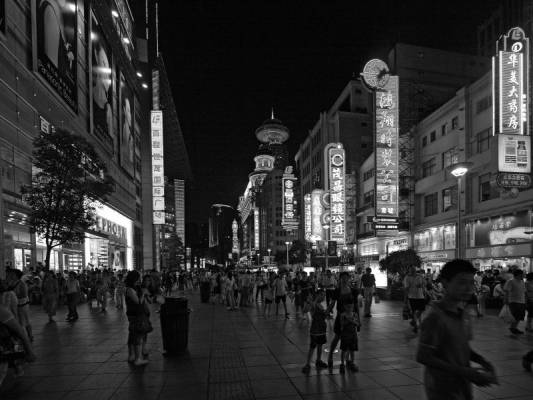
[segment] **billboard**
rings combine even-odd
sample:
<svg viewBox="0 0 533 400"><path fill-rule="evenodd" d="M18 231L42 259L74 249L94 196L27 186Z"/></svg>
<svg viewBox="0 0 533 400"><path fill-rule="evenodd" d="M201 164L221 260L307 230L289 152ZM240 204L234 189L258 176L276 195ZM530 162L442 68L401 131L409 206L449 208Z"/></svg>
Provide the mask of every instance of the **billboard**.
<svg viewBox="0 0 533 400"><path fill-rule="evenodd" d="M256 206L256 208L254 208L254 247L256 251L259 251L260 247L260 225L259 210Z"/></svg>
<svg viewBox="0 0 533 400"><path fill-rule="evenodd" d="M120 133L119 148L120 164L132 177L134 173L134 97L133 92L125 79L123 74L120 71L119 76L119 101L120 105L119 110L119 127Z"/></svg>
<svg viewBox="0 0 533 400"><path fill-rule="evenodd" d="M282 220L281 225L288 231L298 229L298 220L296 212L297 206L297 202L295 199L295 188L297 179L292 172L292 166L287 166L282 177Z"/></svg>
<svg viewBox="0 0 533 400"><path fill-rule="evenodd" d="M305 194L304 199L304 230L305 240L309 242L311 242L312 231L311 208L311 194Z"/></svg>
<svg viewBox="0 0 533 400"><path fill-rule="evenodd" d="M152 166L152 184L153 220L153 224L165 224L165 211L164 186L165 182L164 177L164 172L163 141L163 115L162 111L152 110L150 122L151 128L151 144Z"/></svg>
<svg viewBox="0 0 533 400"><path fill-rule="evenodd" d="M92 130L94 134L102 138L112 139L114 147L117 141L113 127L113 121L114 119L113 108L112 55L111 48L98 22L91 13L91 66L92 88L91 94L92 98Z"/></svg>
<svg viewBox="0 0 533 400"><path fill-rule="evenodd" d="M467 225L467 239L468 247L503 245L508 245L531 241L533 237L531 233L533 231L531 223L532 221L532 213L526 209L513 214L497 216L479 220L472 220Z"/></svg>
<svg viewBox="0 0 533 400"><path fill-rule="evenodd" d="M514 135L500 134L498 137L498 169L500 172L529 173L531 172L531 143L530 136L522 135Z"/></svg>
<svg viewBox="0 0 533 400"><path fill-rule="evenodd" d="M375 182L375 214L378 219L382 217L398 217L398 185L399 181L398 174L398 151L399 133L398 80L398 76L390 76L387 82L382 88L378 88L375 93L376 117L375 158L376 171Z"/></svg>
<svg viewBox="0 0 533 400"><path fill-rule="evenodd" d="M36 67L38 72L43 78L76 113L78 108L77 91L77 65L78 61L77 46L77 0L68 1L54 0L35 0L36 32Z"/></svg>
<svg viewBox="0 0 533 400"><path fill-rule="evenodd" d="M330 194L329 198L330 202L330 235L329 240L337 242L340 244L345 244L345 168L345 152L340 143L333 147L329 147L328 151L329 173L329 190Z"/></svg>

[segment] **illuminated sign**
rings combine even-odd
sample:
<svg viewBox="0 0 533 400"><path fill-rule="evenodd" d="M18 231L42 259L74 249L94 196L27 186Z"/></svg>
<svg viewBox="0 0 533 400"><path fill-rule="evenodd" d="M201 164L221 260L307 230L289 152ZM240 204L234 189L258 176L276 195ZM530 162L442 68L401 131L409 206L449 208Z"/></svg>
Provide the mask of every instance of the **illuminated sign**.
<svg viewBox="0 0 533 400"><path fill-rule="evenodd" d="M322 215L324 211L324 207L322 201L322 197L325 191L320 189L314 189L311 194L311 241L314 242L324 240L323 230L322 223Z"/></svg>
<svg viewBox="0 0 533 400"><path fill-rule="evenodd" d="M238 224L236 220L234 220L232 224L232 234L233 232L232 241L232 252L237 254L240 252L238 236Z"/></svg>
<svg viewBox="0 0 533 400"><path fill-rule="evenodd" d="M164 182L163 149L163 116L162 111L151 110L151 143L152 165L153 218L153 224L165 224L165 219Z"/></svg>
<svg viewBox="0 0 533 400"><path fill-rule="evenodd" d="M493 61L493 75L494 134L528 135L528 100L529 40L521 28L516 27L508 31L507 35L503 35L497 43L498 52Z"/></svg>
<svg viewBox="0 0 533 400"><path fill-rule="evenodd" d="M343 245L345 241L345 152L340 143L328 148L329 171L330 213L330 235L329 239Z"/></svg>
<svg viewBox="0 0 533 400"><path fill-rule="evenodd" d="M398 217L398 138L399 130L398 95L398 76L390 76L390 77L383 89L379 89L375 92L376 114L375 163L376 167L375 186L375 213L376 217Z"/></svg>
<svg viewBox="0 0 533 400"><path fill-rule="evenodd" d="M311 194L306 194L304 197L304 224L305 240L310 242L311 241L312 231L312 226L311 199Z"/></svg>
<svg viewBox="0 0 533 400"><path fill-rule="evenodd" d="M254 208L254 246L256 250L259 250L260 246L260 227L259 225L260 221L259 214L259 210L258 208Z"/></svg>
<svg viewBox="0 0 533 400"><path fill-rule="evenodd" d="M298 229L298 219L296 215L297 203L295 199L295 186L297 179L292 172L292 167L288 166L285 170L282 179L282 220L281 225L288 231Z"/></svg>

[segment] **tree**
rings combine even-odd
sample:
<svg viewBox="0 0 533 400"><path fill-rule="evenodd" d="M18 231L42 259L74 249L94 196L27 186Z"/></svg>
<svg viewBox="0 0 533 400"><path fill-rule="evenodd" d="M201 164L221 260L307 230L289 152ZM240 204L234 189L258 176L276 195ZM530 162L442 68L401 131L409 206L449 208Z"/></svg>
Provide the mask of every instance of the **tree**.
<svg viewBox="0 0 533 400"><path fill-rule="evenodd" d="M390 253L387 257L383 259L379 262L381 271L385 271L389 274L394 274L398 273L401 279L407 274L410 267L413 266L418 269L420 268L421 264L421 259L413 249L408 249L406 250L398 251Z"/></svg>
<svg viewBox="0 0 533 400"><path fill-rule="evenodd" d="M33 164L37 172L33 175L31 185L23 185L21 189L24 196L25 201L31 209L29 220L32 231L42 237L46 244L45 268L50 268L50 255L53 248L72 242L82 242L85 237L85 232L96 224L96 216L95 212L99 201L105 201L107 196L113 191L113 180L107 175L105 165L99 158L93 146L84 138L62 129L58 129L49 133L42 132L34 141Z"/></svg>

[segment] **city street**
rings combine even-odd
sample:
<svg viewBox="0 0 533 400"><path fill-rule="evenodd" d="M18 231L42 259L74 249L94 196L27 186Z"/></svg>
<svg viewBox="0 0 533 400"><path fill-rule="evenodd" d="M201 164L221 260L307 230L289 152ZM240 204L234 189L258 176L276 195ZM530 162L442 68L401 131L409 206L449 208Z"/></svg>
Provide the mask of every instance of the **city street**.
<svg viewBox="0 0 533 400"><path fill-rule="evenodd" d="M373 306L373 317L365 320L360 333L360 351L355 354L361 372L339 375L338 368L340 354L335 354L336 364L332 374L325 370L317 373L313 365L309 377L301 373L308 344L308 324L295 319L292 312L289 321L282 316L265 318L253 307L230 312L220 305L200 304L198 292L189 295L191 311L188 354L169 359L163 356L158 314L152 313L153 332L149 334L150 362L146 367L135 368L126 362L127 320L123 312L111 307L105 315L83 303L79 308L81 319L72 325L63 321L64 307L58 315L57 323L48 325L46 314L37 306L32 306L31 317L34 330L37 362L25 368L25 375L15 380L10 373L0 391L1 399L73 399L80 400L131 399L227 400L242 399L310 400L365 399L424 399L421 367L414 359L417 338L412 332L407 322L401 319L401 303L384 301ZM522 369L520 356L533 347L533 335L511 336L493 309L488 315L481 319L473 318L474 336L473 347L495 364L500 381L500 386L475 390L475 399L533 399L533 376ZM333 337L330 326L329 339Z"/></svg>

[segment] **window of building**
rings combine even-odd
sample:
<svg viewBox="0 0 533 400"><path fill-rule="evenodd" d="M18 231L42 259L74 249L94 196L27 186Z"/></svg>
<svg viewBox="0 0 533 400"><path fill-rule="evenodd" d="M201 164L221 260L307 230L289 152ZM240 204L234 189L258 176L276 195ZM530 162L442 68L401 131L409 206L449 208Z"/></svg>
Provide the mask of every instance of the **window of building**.
<svg viewBox="0 0 533 400"><path fill-rule="evenodd" d="M422 147L425 147L427 144L427 136L424 136L422 139Z"/></svg>
<svg viewBox="0 0 533 400"><path fill-rule="evenodd" d="M441 128L441 136L445 136L447 133L447 125L446 123L442 125Z"/></svg>
<svg viewBox="0 0 533 400"><path fill-rule="evenodd" d="M432 131L430 134L430 142L434 142L436 139L436 131Z"/></svg>
<svg viewBox="0 0 533 400"><path fill-rule="evenodd" d="M370 179L374 176L374 169L371 169L363 173L363 181L366 181Z"/></svg>
<svg viewBox="0 0 533 400"><path fill-rule="evenodd" d="M366 204L370 204L374 202L374 190L370 190L370 191L364 193L363 196L363 202L366 206Z"/></svg>
<svg viewBox="0 0 533 400"><path fill-rule="evenodd" d="M453 186L442 190L442 211L444 212L458 208L457 207L457 186Z"/></svg>
<svg viewBox="0 0 533 400"><path fill-rule="evenodd" d="M494 188L492 188L491 181L491 173L485 173L487 174L480 175L478 179L479 179L479 202L490 200L499 197L499 192Z"/></svg>
<svg viewBox="0 0 533 400"><path fill-rule="evenodd" d="M424 214L426 217L429 216L434 215L438 213L438 194L437 192L424 196Z"/></svg>
<svg viewBox="0 0 533 400"><path fill-rule="evenodd" d="M458 129L459 127L459 120L458 116L456 116L452 118L452 123L451 121L452 126L452 130Z"/></svg>
<svg viewBox="0 0 533 400"><path fill-rule="evenodd" d="M422 164L422 177L427 177L433 175L436 171L436 161L435 156Z"/></svg>
<svg viewBox="0 0 533 400"><path fill-rule="evenodd" d="M489 95L484 97L476 102L476 114L478 114L486 110L492 106L492 95Z"/></svg>
<svg viewBox="0 0 533 400"><path fill-rule="evenodd" d="M491 130L490 128L476 134L476 137L477 153L481 153L489 149L490 145Z"/></svg>
<svg viewBox="0 0 533 400"><path fill-rule="evenodd" d="M442 167L443 169L458 162L458 155L455 148L452 148L447 151L443 153L442 154Z"/></svg>

